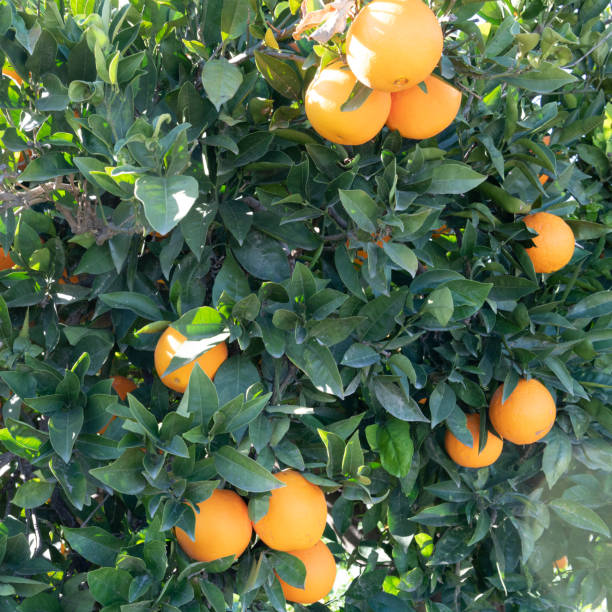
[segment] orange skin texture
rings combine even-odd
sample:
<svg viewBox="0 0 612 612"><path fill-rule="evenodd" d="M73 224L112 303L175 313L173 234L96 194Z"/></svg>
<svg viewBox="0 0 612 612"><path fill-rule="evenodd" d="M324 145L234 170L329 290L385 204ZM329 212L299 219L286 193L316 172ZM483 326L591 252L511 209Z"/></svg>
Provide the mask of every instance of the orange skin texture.
<svg viewBox="0 0 612 612"><path fill-rule="evenodd" d="M489 410L489 418L495 429L502 438L516 444L530 444L536 442L547 434L553 426L556 416L556 407L553 397L544 385L535 379L521 379L508 399L502 404L503 385L500 385L491 398Z"/></svg>
<svg viewBox="0 0 612 612"><path fill-rule="evenodd" d="M526 225L538 232L538 236L531 238L535 246L527 249L526 251L534 266L535 271L539 273L550 273L561 269L570 261L574 252L575 238L572 229L564 220L557 216L546 212L539 212L527 216L522 220Z"/></svg>
<svg viewBox="0 0 612 612"><path fill-rule="evenodd" d="M322 541L318 541L314 546L303 550L287 551L292 555L298 558L304 563L306 570L305 584L303 589L291 586L279 577L279 581L287 601L308 604L315 603L324 597L332 590L336 575L336 564L333 556L329 549Z"/></svg>
<svg viewBox="0 0 612 612"><path fill-rule="evenodd" d="M503 443L501 439L490 432L488 432L486 445L480 454L478 453L479 441L480 415L476 414L470 414L465 416L467 417L467 427L472 434L473 438L473 445L471 448L460 441L454 436L450 430L447 430L445 436L445 447L447 452L453 461L459 465L470 468L478 468L487 466L493 464L499 457L502 451Z"/></svg>
<svg viewBox="0 0 612 612"><path fill-rule="evenodd" d="M125 401L128 393L136 389L137 385L129 379L123 376L118 375L113 377L112 387L116 392L122 401ZM103 426L98 432L98 434L103 435L112 421L116 419L116 415L113 415L106 425Z"/></svg>
<svg viewBox="0 0 612 612"><path fill-rule="evenodd" d="M12 268L15 265L9 253L4 251L0 246L0 270L4 270Z"/></svg>
<svg viewBox="0 0 612 612"><path fill-rule="evenodd" d="M247 506L241 497L233 491L225 489L216 489L208 499L198 504L199 513L196 512L195 531L195 541L190 538L185 531L177 527L175 533L178 543L185 553L194 560L208 562L232 555L239 557L249 544L252 533L251 522L249 518Z"/></svg>
<svg viewBox="0 0 612 612"><path fill-rule="evenodd" d="M417 85L431 74L441 57L443 46L443 34L439 23L434 13L420 0L378 0L369 4L360 11L348 30L346 42L346 52L348 64L358 80L374 90L393 92Z"/></svg>
<svg viewBox="0 0 612 612"><path fill-rule="evenodd" d="M314 130L322 137L335 143L345 145L360 145L374 138L384 125L391 106L391 98L387 92L373 91L357 110L343 112L340 107L349 97L357 79L346 66L336 61L319 72L309 84L305 97L305 108L306 114Z"/></svg>
<svg viewBox="0 0 612 612"><path fill-rule="evenodd" d="M566 569L568 565L568 559L566 555L565 555L553 562L553 567L556 569L561 571Z"/></svg>
<svg viewBox="0 0 612 612"><path fill-rule="evenodd" d="M309 482L299 473L293 470L286 470L274 475L287 486L272 490L267 514L257 522L252 525L260 538L268 547L276 550L285 551L302 550L313 546L320 540L325 527L327 516L327 504L322 490L317 486Z"/></svg>
<svg viewBox="0 0 612 612"><path fill-rule="evenodd" d="M392 94L391 110L387 120L387 126L392 130L398 130L403 137L414 139L425 139L430 138L440 133L452 123L458 113L461 103L461 92L436 76L430 75L424 79L427 89L427 94L417 85L408 89Z"/></svg>
<svg viewBox="0 0 612 612"><path fill-rule="evenodd" d="M157 343L154 355L155 368L163 383L168 387L178 392L182 393L186 390L192 370L197 362L211 380L220 366L227 358L228 352L226 343L222 342L204 353L191 362L186 364L168 375L161 377L168 367L172 358L186 340L185 336L173 328L169 326L164 332Z"/></svg>

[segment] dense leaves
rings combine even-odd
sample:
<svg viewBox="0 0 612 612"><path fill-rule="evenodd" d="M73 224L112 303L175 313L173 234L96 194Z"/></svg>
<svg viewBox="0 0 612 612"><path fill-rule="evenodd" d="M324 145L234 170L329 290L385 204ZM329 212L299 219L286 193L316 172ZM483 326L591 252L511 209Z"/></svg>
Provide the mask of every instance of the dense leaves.
<svg viewBox="0 0 612 612"><path fill-rule="evenodd" d="M275 573L294 585L303 583L303 567L294 558L254 542L240 558L192 563L175 543L174 526L194 534L194 506L221 485L233 488L247 500L252 521L265 515L277 469L296 468L326 491L331 516L324 536L344 573L326 610L554 610L601 604L611 591L612 411L611 167L612 141L610 8L608 2L433 2L445 34L445 52L437 71L464 94L460 115L446 131L426 142L409 141L386 129L360 148L330 145L308 127L302 97L319 64L336 58L352 3L305 2L301 29L312 36L295 41L292 35L301 19L300 2L267 0L0 2L0 64L17 72L0 79L0 245L13 261L0 274L0 476L0 611L283 610L286 604ZM506 442L500 459L487 469L460 469L443 450L445 428L469 446L465 412L480 412L483 428L491 394L503 382L505 398L526 374L543 382L557 400L557 423L541 443L523 447ZM186 337L195 354L173 359L169 373L221 339L231 352L212 380L197 366L182 397L162 385L152 360L157 341L169 322ZM534 234L521 221L523 213L542 208L568 219L578 241L571 263L554 274L536 274L526 251ZM129 376L139 387L123 399L113 388L113 376ZM568 555L569 570L553 570L554 559ZM356 92L347 109L362 103L365 93Z"/></svg>

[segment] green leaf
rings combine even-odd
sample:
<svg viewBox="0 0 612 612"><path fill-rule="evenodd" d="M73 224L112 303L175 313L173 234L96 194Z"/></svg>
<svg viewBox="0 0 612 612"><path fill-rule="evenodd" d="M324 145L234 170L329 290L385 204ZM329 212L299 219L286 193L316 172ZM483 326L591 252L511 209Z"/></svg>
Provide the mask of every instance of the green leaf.
<svg viewBox="0 0 612 612"><path fill-rule="evenodd" d="M64 408L54 413L49 420L49 431L50 441L53 448L63 460L65 463L69 463L74 444L83 425L84 417L82 406L75 406L68 409Z"/></svg>
<svg viewBox="0 0 612 612"><path fill-rule="evenodd" d="M286 351L288 358L301 370L306 374L315 388L325 393L329 393L341 398L344 394L343 386L336 362L330 350L325 346L319 345L315 340L311 340L300 345L290 342L287 344Z"/></svg>
<svg viewBox="0 0 612 612"><path fill-rule="evenodd" d="M217 612L224 612L227 608L227 604L224 597L223 591L215 584L206 580L200 580L199 584L206 598L212 607Z"/></svg>
<svg viewBox="0 0 612 612"><path fill-rule="evenodd" d="M508 76L504 77L505 82L535 93L544 94L552 92L568 84L577 81L576 77L564 69L549 62L541 62L537 69L531 69L524 73L514 76Z"/></svg>
<svg viewBox="0 0 612 612"><path fill-rule="evenodd" d="M57 152L48 152L40 157L33 159L19 176L19 182L42 182L69 174L74 173L75 169L66 159L66 156Z"/></svg>
<svg viewBox="0 0 612 612"><path fill-rule="evenodd" d="M228 39L230 40L238 38L243 35L246 31L249 14L249 0L225 0L222 2L221 21L221 34L224 41Z"/></svg>
<svg viewBox="0 0 612 612"><path fill-rule="evenodd" d="M177 413L187 416L191 413L194 417L193 425L200 425L205 428L209 425L210 420L219 407L219 402L216 388L212 381L202 369L199 364L196 364L192 371L187 388L181 400Z"/></svg>
<svg viewBox="0 0 612 612"><path fill-rule="evenodd" d="M269 491L284 486L284 484L274 477L269 471L252 459L242 454L230 446L223 446L214 453L214 460L215 466L220 476L236 487L245 491L254 492L260 492Z"/></svg>
<svg viewBox="0 0 612 612"><path fill-rule="evenodd" d="M340 436L332 432L319 428L318 432L325 446L327 454L327 462L326 469L328 477L332 478L341 471L343 458L346 449L344 441Z"/></svg>
<svg viewBox="0 0 612 612"><path fill-rule="evenodd" d="M399 478L405 477L409 472L414 451L413 443L410 434L410 424L395 418L391 418L384 423L379 425L376 432L376 444L380 454L381 463L384 469L389 473Z"/></svg>
<svg viewBox="0 0 612 612"><path fill-rule="evenodd" d="M360 444L359 433L357 430L347 443L342 460L342 472L350 476L355 477L359 475L359 470L364 464L364 454Z"/></svg>
<svg viewBox="0 0 612 612"><path fill-rule="evenodd" d="M290 100L296 100L301 98L302 86L302 82L300 77L296 71L287 63L276 57L258 51L254 51L254 55L257 69L272 88L279 93Z"/></svg>
<svg viewBox="0 0 612 612"><path fill-rule="evenodd" d="M290 276L290 271L286 255L279 242L259 231L250 231L248 238L242 246L232 248L233 253L240 264L251 274L257 278L277 282L281 282Z"/></svg>
<svg viewBox="0 0 612 612"><path fill-rule="evenodd" d="M455 393L451 387L443 382L439 382L434 389L429 399L429 405L431 413L431 428L444 421L451 415L455 408L456 404L456 397Z"/></svg>
<svg viewBox="0 0 612 612"><path fill-rule="evenodd" d="M388 412L398 419L405 421L412 421L427 422L428 420L423 414L418 405L413 399L407 396L402 387L396 384L387 377L379 376L374 379L374 390L376 397L385 409Z"/></svg>
<svg viewBox="0 0 612 612"><path fill-rule="evenodd" d="M129 589L132 577L127 570L105 567L88 572L87 577L90 592L97 601L105 606L112 606L127 603L129 596Z"/></svg>
<svg viewBox="0 0 612 612"><path fill-rule="evenodd" d="M296 588L303 589L306 577L306 569L304 563L294 555L285 552L275 551L269 556L273 567L281 579Z"/></svg>
<svg viewBox="0 0 612 612"><path fill-rule="evenodd" d="M555 484L568 470L572 456L572 451L570 439L561 429L556 427L546 436L546 446L544 450L542 461L542 466L549 488L552 488Z"/></svg>
<svg viewBox="0 0 612 612"><path fill-rule="evenodd" d="M425 313L431 313L441 325L445 327L449 323L454 311L454 306L452 294L449 288L445 286L444 287L440 287L431 292L424 302L422 310Z"/></svg>
<svg viewBox="0 0 612 612"><path fill-rule="evenodd" d="M112 489L118 492L131 495L135 495L141 492L146 486L146 480L142 474L143 470L143 454L138 448L133 448L127 450L115 461L107 465L89 470L90 474Z"/></svg>
<svg viewBox="0 0 612 612"><path fill-rule="evenodd" d="M591 319L611 314L612 312L612 291L601 291L586 297L579 302L573 305L569 310L567 316L568 319Z"/></svg>
<svg viewBox="0 0 612 612"><path fill-rule="evenodd" d="M345 340L360 324L363 320L363 317L347 317L343 318L331 318L316 322L310 327L309 332L310 336L317 339L320 343L328 346L332 346Z"/></svg>
<svg viewBox="0 0 612 612"><path fill-rule="evenodd" d="M340 109L343 112L350 112L358 109L366 102L373 90L357 80L348 98L341 106Z"/></svg>
<svg viewBox="0 0 612 612"><path fill-rule="evenodd" d="M243 76L239 67L231 63L225 58L211 59L205 63L202 72L202 83L208 97L218 111L223 104L231 99L237 92L243 80Z"/></svg>
<svg viewBox="0 0 612 612"><path fill-rule="evenodd" d="M249 359L242 355L233 355L221 365L215 376L215 384L219 398L220 405L223 405L242 393L246 393L247 389L252 385L260 382L260 378L258 370Z"/></svg>
<svg viewBox="0 0 612 612"><path fill-rule="evenodd" d="M141 317L153 321L157 321L163 319L163 315L158 305L148 296L140 293L125 291L109 293L100 295L99 299L108 306L113 308L129 310Z"/></svg>
<svg viewBox="0 0 612 612"><path fill-rule="evenodd" d="M24 509L32 509L44 504L51 495L55 487L55 483L36 480L29 480L18 487L12 503Z"/></svg>
<svg viewBox="0 0 612 612"><path fill-rule="evenodd" d="M140 177L135 181L134 196L143 204L145 216L155 231L163 235L171 231L189 212L198 197L198 183L192 176L181 176L159 177L146 175Z"/></svg>
<svg viewBox="0 0 612 612"><path fill-rule="evenodd" d="M340 189L338 191L341 203L346 211L359 228L369 233L374 233L377 229L377 219L380 214L378 207L375 202L367 193L360 189L354 190L346 190Z"/></svg>
<svg viewBox="0 0 612 612"><path fill-rule="evenodd" d="M549 505L561 519L570 525L588 531L602 535L609 538L610 534L609 528L599 515L589 508L581 504L561 499L554 499Z"/></svg>
<svg viewBox="0 0 612 612"><path fill-rule="evenodd" d="M469 166L459 162L449 161L436 166L433 170L432 177L432 181L427 191L431 194L463 194L473 189L482 183L487 177L475 171Z"/></svg>
<svg viewBox="0 0 612 612"><path fill-rule="evenodd" d="M70 546L83 557L89 561L98 565L107 566L114 566L117 555L121 549L122 542L100 527L88 527L72 528L64 527L63 530L64 535Z"/></svg>
<svg viewBox="0 0 612 612"><path fill-rule="evenodd" d="M456 524L459 517L459 510L456 504L446 502L438 505L428 507L411 517L407 517L407 520L416 522L420 524L434 526L444 526Z"/></svg>
<svg viewBox="0 0 612 612"><path fill-rule="evenodd" d="M418 262L417 258L412 250L403 244L391 242L383 242L383 248L385 252L393 262L409 273L413 277L415 276L418 266Z"/></svg>

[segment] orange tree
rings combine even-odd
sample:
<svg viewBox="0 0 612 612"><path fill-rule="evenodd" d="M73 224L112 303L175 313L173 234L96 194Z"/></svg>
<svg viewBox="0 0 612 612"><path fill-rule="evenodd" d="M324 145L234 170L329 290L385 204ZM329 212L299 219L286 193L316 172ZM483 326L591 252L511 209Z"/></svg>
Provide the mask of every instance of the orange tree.
<svg viewBox="0 0 612 612"><path fill-rule="evenodd" d="M0 437L0 611L285 610L286 600L308 603L325 596L339 567L335 591L313 608L352 611L555 610L601 604L612 586L611 508L612 490L612 334L610 166L612 144L610 8L607 0L434 1L431 13L413 0L366 2L299 0L129 0L0 0L0 247L0 395L2 402ZM392 70L423 60L409 76ZM418 11L427 27L416 27L410 10Z"/></svg>

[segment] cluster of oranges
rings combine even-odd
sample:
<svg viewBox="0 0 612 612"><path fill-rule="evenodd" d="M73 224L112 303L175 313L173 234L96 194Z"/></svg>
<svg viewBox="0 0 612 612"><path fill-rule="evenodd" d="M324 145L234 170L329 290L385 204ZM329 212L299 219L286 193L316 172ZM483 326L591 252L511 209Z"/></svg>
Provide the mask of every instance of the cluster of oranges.
<svg viewBox="0 0 612 612"><path fill-rule="evenodd" d="M439 133L452 123L460 107L461 95L459 91L432 73L441 58L443 46L443 33L435 14L420 0L375 0L366 6L357 14L348 31L346 39L346 62L334 61L319 71L308 87L305 97L305 110L312 127L324 138L341 145L360 145L373 138L386 124L391 130L398 130L403 137L415 139L429 138ZM343 111L342 107L354 90L357 81L373 90L357 109Z"/></svg>
<svg viewBox="0 0 612 612"><path fill-rule="evenodd" d="M489 409L489 418L498 434L505 440L518 444L530 444L539 440L549 432L555 422L556 414L555 402L549 391L540 381L533 379L520 379L517 385L505 402L502 402L504 384L497 388L491 399ZM488 431L487 441L483 449L479 452L480 415L470 413L467 417L467 426L473 437L473 445L469 446L461 442L448 430L445 436L445 447L450 457L458 464L465 467L478 468L490 465L496 461L502 452L503 441L497 436Z"/></svg>
<svg viewBox="0 0 612 612"><path fill-rule="evenodd" d="M277 575L286 600L306 604L313 603L326 596L333 587L336 574L336 566L334 558L328 547L321 541L327 518L327 505L322 490L294 470L286 470L275 475L285 486L271 491L268 511L262 518L254 523L250 520L246 503L236 492L226 489L216 489L208 499L198 504L195 525L195 540L191 539L181 528L175 528L177 541L185 553L194 560L209 562L228 556L240 556L250 543L253 528L261 540L271 549L286 552L301 560L306 570L304 587L300 588L290 585Z"/></svg>

